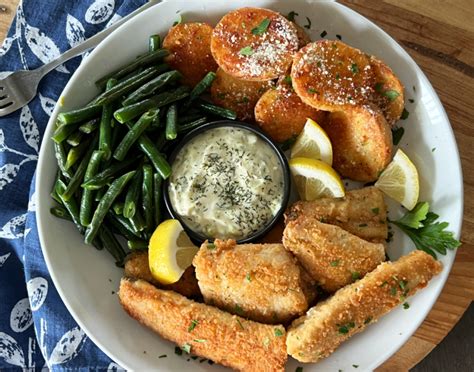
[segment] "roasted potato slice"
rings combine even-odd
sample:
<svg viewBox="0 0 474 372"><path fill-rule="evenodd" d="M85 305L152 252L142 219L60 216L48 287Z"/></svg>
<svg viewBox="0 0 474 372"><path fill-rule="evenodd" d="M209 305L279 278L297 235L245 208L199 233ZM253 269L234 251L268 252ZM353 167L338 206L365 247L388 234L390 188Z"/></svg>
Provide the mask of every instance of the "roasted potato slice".
<svg viewBox="0 0 474 372"><path fill-rule="evenodd" d="M297 136L302 130L307 119L310 118L318 122L325 120L326 116L326 112L318 110L302 102L302 101L293 89L291 85L291 78L288 77L281 79L279 83L275 89L271 89L264 93L255 106L255 117L256 121L263 131L268 134L271 138L277 142L283 142Z"/></svg>
<svg viewBox="0 0 474 372"><path fill-rule="evenodd" d="M368 182L376 180L381 171L386 167L391 160L392 156L392 136L390 128L381 111L375 106L365 105L367 106L353 107L349 110L333 112L329 114L328 120L320 123L328 135L331 141L333 149L333 167L338 171L340 175L358 181Z"/></svg>
<svg viewBox="0 0 474 372"><path fill-rule="evenodd" d="M205 23L182 23L171 28L168 33L163 42L163 47L169 50L170 55L164 59L171 67L179 71L183 76L182 82L187 85L194 86L210 71L215 71L218 67L211 54L210 47L212 31L212 27Z"/></svg>
<svg viewBox="0 0 474 372"><path fill-rule="evenodd" d="M212 34L211 47L212 54L220 67L230 75L246 80L263 81L274 79L284 74L290 67L294 53L298 50L298 34L294 24L278 13L270 10L258 8L240 8L225 15L216 26Z"/></svg>
<svg viewBox="0 0 474 372"><path fill-rule="evenodd" d="M340 41L326 40L321 40L309 44L302 48L295 56L292 67L291 74L295 91L305 103L321 110L334 111L341 111L352 107L367 104L372 99L375 83L370 58L363 52L347 45Z"/></svg>
<svg viewBox="0 0 474 372"><path fill-rule="evenodd" d="M375 75L376 83L375 82L374 102L382 111L389 125L393 126L401 117L404 107L404 87L398 78L393 72L390 67L383 62L374 57L371 57L372 69Z"/></svg>
<svg viewBox="0 0 474 372"><path fill-rule="evenodd" d="M264 92L275 84L271 81L249 81L236 78L228 74L222 69L218 67L215 80L214 80L210 90L212 99L215 104L233 110L237 113L237 117L241 120L254 120L254 109L255 105Z"/></svg>

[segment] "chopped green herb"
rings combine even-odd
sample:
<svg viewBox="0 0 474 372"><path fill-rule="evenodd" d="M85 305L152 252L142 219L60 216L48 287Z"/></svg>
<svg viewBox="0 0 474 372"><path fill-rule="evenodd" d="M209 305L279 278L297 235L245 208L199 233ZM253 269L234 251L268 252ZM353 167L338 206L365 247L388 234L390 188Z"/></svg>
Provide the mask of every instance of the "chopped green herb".
<svg viewBox="0 0 474 372"><path fill-rule="evenodd" d="M249 282L251 282L252 278L251 280L251 276L250 273L247 273L246 276L246 280Z"/></svg>
<svg viewBox="0 0 474 372"><path fill-rule="evenodd" d="M416 101L413 99L409 99L407 100L411 103L414 103Z"/></svg>
<svg viewBox="0 0 474 372"><path fill-rule="evenodd" d="M317 62L317 67L321 67L322 66L322 62L320 61Z"/></svg>
<svg viewBox="0 0 474 372"><path fill-rule="evenodd" d="M176 346L175 349L175 354L178 355L182 355L182 349Z"/></svg>
<svg viewBox="0 0 474 372"><path fill-rule="evenodd" d="M354 364L352 365L354 368L358 368L360 366L355 364Z"/></svg>
<svg viewBox="0 0 474 372"><path fill-rule="evenodd" d="M391 287L390 290L390 294L393 296L395 296L397 292L397 288L395 287Z"/></svg>
<svg viewBox="0 0 474 372"><path fill-rule="evenodd" d="M295 20L295 16L296 16L300 15L294 11L290 11L287 16L286 18L290 21L294 22Z"/></svg>
<svg viewBox="0 0 474 372"><path fill-rule="evenodd" d="M404 310L405 309L407 309L411 306L409 304L405 302L403 305Z"/></svg>
<svg viewBox="0 0 474 372"><path fill-rule="evenodd" d="M351 70L354 74L359 72L359 69L357 64L353 63L351 65Z"/></svg>
<svg viewBox="0 0 474 372"><path fill-rule="evenodd" d="M283 336L283 333L280 329L276 328L274 329L274 333L276 337L280 337Z"/></svg>
<svg viewBox="0 0 474 372"><path fill-rule="evenodd" d="M355 281L361 278L361 276L359 272L352 272L351 275L353 281Z"/></svg>
<svg viewBox="0 0 474 372"><path fill-rule="evenodd" d="M340 34L336 34L336 38L340 40L342 40L342 36Z"/></svg>
<svg viewBox="0 0 474 372"><path fill-rule="evenodd" d="M367 223L363 223L358 225L360 227L366 227L369 225Z"/></svg>
<svg viewBox="0 0 474 372"><path fill-rule="evenodd" d="M339 326L338 332L341 334L346 334L350 331L349 330L347 326L341 326L340 328Z"/></svg>
<svg viewBox="0 0 474 372"><path fill-rule="evenodd" d="M434 152L436 149L436 147L433 147L431 150L431 152Z"/></svg>
<svg viewBox="0 0 474 372"><path fill-rule="evenodd" d="M203 343L208 341L204 339L203 339L195 339L192 341L199 343Z"/></svg>
<svg viewBox="0 0 474 372"><path fill-rule="evenodd" d="M190 332L198 325L198 321L196 320L192 320L190 326L188 328L188 332Z"/></svg>
<svg viewBox="0 0 474 372"><path fill-rule="evenodd" d="M292 83L292 81L291 76L287 75L283 80L284 83L291 85Z"/></svg>
<svg viewBox="0 0 474 372"><path fill-rule="evenodd" d="M216 247L214 243L207 243L207 248L212 250L213 249L217 248Z"/></svg>
<svg viewBox="0 0 474 372"><path fill-rule="evenodd" d="M375 85L375 90L378 92L382 92L383 86L384 86L384 82L377 82Z"/></svg>
<svg viewBox="0 0 474 372"><path fill-rule="evenodd" d="M390 101L394 101L399 95L400 97L400 93L394 90L388 90L384 92L383 91L383 95L387 97Z"/></svg>
<svg viewBox="0 0 474 372"><path fill-rule="evenodd" d="M198 356L191 356L191 359L195 360L198 359Z"/></svg>
<svg viewBox="0 0 474 372"><path fill-rule="evenodd" d="M308 24L304 25L304 28L309 29L311 28L311 23L312 25L310 18L308 17L306 17L307 23Z"/></svg>
<svg viewBox="0 0 474 372"><path fill-rule="evenodd" d="M165 358L168 356L165 354L161 355L157 358Z"/></svg>
<svg viewBox="0 0 474 372"><path fill-rule="evenodd" d="M183 345L182 345L181 349L187 353L188 354L190 354L191 350L191 345L190 345L186 343Z"/></svg>
<svg viewBox="0 0 474 372"><path fill-rule="evenodd" d="M303 372L303 367L297 367L295 370L295 372Z"/></svg>
<svg viewBox="0 0 474 372"><path fill-rule="evenodd" d="M371 316L370 316L366 318L364 322L365 325L370 323L372 321L373 317Z"/></svg>
<svg viewBox="0 0 474 372"><path fill-rule="evenodd" d="M237 314L242 315L243 313L243 309L237 304L236 303L234 310Z"/></svg>
<svg viewBox="0 0 474 372"><path fill-rule="evenodd" d="M220 99L224 99L226 97L226 93L220 92L218 94L217 92L217 97Z"/></svg>
<svg viewBox="0 0 474 372"><path fill-rule="evenodd" d="M412 87L414 92L416 92L416 87L414 86Z"/></svg>
<svg viewBox="0 0 474 372"><path fill-rule="evenodd" d="M239 102L236 103L247 103L249 102L249 98L245 96L243 97L242 98Z"/></svg>
<svg viewBox="0 0 474 372"><path fill-rule="evenodd" d="M395 146L399 144L404 133L404 128L402 127L394 127L396 128L392 128L392 135L393 143Z"/></svg>
<svg viewBox="0 0 474 372"><path fill-rule="evenodd" d="M330 262L330 266L335 267L337 267L339 265L340 261L341 260L337 260Z"/></svg>
<svg viewBox="0 0 474 372"><path fill-rule="evenodd" d="M243 48L242 48L239 53L242 55L247 56L251 56L254 52L251 46L247 46Z"/></svg>
<svg viewBox="0 0 474 372"><path fill-rule="evenodd" d="M318 91L313 88L308 88L307 91L312 94L318 94Z"/></svg>
<svg viewBox="0 0 474 372"><path fill-rule="evenodd" d="M240 320L238 319L236 319L237 322L241 328L242 329L244 330L245 329L242 324Z"/></svg>
<svg viewBox="0 0 474 372"><path fill-rule="evenodd" d="M404 108L400 118L403 120L406 120L409 116L409 112Z"/></svg>
<svg viewBox="0 0 474 372"><path fill-rule="evenodd" d="M406 285L409 283L405 280L400 280L398 283L401 290L404 291L406 290Z"/></svg>
<svg viewBox="0 0 474 372"><path fill-rule="evenodd" d="M379 208L378 207L376 208L372 208L371 211L376 215L380 214L379 213Z"/></svg>
<svg viewBox="0 0 474 372"><path fill-rule="evenodd" d="M264 34L267 30L271 22L270 19L266 18L259 24L259 25L251 30L251 33L254 35L260 35Z"/></svg>
<svg viewBox="0 0 474 372"><path fill-rule="evenodd" d="M379 286L382 287L383 287L389 283L386 281L385 281Z"/></svg>
<svg viewBox="0 0 474 372"><path fill-rule="evenodd" d="M183 18L181 14L179 12L178 14L178 19L173 23L173 27L177 25L182 23L183 22Z"/></svg>
<svg viewBox="0 0 474 372"><path fill-rule="evenodd" d="M321 38L324 38L327 34L326 30L323 30L320 35Z"/></svg>
<svg viewBox="0 0 474 372"><path fill-rule="evenodd" d="M336 77L335 75L336 80L340 80L340 74L338 73L336 73Z"/></svg>

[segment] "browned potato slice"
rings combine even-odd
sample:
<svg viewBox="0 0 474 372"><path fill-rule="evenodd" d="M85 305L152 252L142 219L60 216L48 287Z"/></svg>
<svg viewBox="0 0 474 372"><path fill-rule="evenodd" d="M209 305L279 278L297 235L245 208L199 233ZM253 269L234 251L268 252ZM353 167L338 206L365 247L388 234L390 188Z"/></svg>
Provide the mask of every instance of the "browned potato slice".
<svg viewBox="0 0 474 372"><path fill-rule="evenodd" d="M299 48L301 48L310 43L311 41L311 39L304 29L304 28L299 25L295 22L293 22L293 24L295 27L297 31L299 43Z"/></svg>
<svg viewBox="0 0 474 372"><path fill-rule="evenodd" d="M392 155L392 136L390 128L380 110L374 106L353 107L345 112L339 111L331 113L327 122L320 122L321 125L328 135L332 143L333 151L333 166L342 176L347 177L353 180L367 182L376 180L381 171L387 166L391 159Z"/></svg>
<svg viewBox="0 0 474 372"><path fill-rule="evenodd" d="M163 42L163 47L169 50L170 54L165 60L171 67L182 73L183 77L182 82L187 85L194 86L209 72L217 70L217 65L213 58L210 50L210 46L212 31L212 27L205 23L183 23L175 26L170 29Z"/></svg>
<svg viewBox="0 0 474 372"><path fill-rule="evenodd" d="M211 43L211 51L219 66L227 73L239 78L247 80L264 81L277 78L285 73L291 64L294 53L298 50L298 35L295 26L283 16L273 11L259 8L241 8L225 15L219 22L213 31Z"/></svg>
<svg viewBox="0 0 474 372"><path fill-rule="evenodd" d="M304 102L320 110L339 111L350 108L356 105L362 105L368 103L372 97L375 83L370 59L366 54L339 41L321 40L309 44L302 48L295 56L293 63L291 74L294 89Z"/></svg>
<svg viewBox="0 0 474 372"><path fill-rule="evenodd" d="M375 84L374 103L380 107L389 125L393 126L401 117L404 107L404 87L388 65L372 56L371 60L372 64L372 69L375 75L376 82Z"/></svg>
<svg viewBox="0 0 474 372"><path fill-rule="evenodd" d="M326 117L326 113L318 110L302 102L291 86L291 81L288 77L281 80L276 89L270 89L260 98L255 107L255 119L264 132L277 142L283 142L297 136L302 130L307 118L311 118L317 122L323 121Z"/></svg>
<svg viewBox="0 0 474 372"><path fill-rule="evenodd" d="M273 81L267 81L262 82L258 81L249 81L236 78L226 73L223 69L219 68L216 73L216 77L211 87L211 96L214 103L220 106L233 110L237 113L237 117L241 120L254 120L254 107L258 100L266 90L273 86Z"/></svg>

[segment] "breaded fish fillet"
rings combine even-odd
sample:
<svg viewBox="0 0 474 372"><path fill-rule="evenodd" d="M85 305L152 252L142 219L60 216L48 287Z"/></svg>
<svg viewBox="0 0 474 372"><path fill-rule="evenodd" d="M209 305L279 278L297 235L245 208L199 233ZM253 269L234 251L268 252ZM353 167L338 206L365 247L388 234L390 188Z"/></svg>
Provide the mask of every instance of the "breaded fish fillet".
<svg viewBox="0 0 474 372"><path fill-rule="evenodd" d="M275 323L286 322L305 312L309 306L310 295L315 292L309 289L304 275L295 258L280 244L247 244L237 245L235 240L217 240L212 244L204 243L194 258L193 263L195 267L198 283L206 303L211 304L228 311L264 323Z"/></svg>
<svg viewBox="0 0 474 372"><path fill-rule="evenodd" d="M426 286L429 280L440 272L442 268L441 264L423 251L414 251L395 262L388 262L380 264L377 269L367 275L361 280L337 291L333 296L310 309L307 314L294 321L288 330L287 341L287 350L290 355L302 362L315 362L329 355L343 342L353 335L362 331L369 324L375 321L403 302L407 296L411 296L420 289Z"/></svg>
<svg viewBox="0 0 474 372"><path fill-rule="evenodd" d="M160 288L168 290L172 290L189 298L200 298L201 295L193 267L187 268L181 277L178 282L168 285L163 285L154 279L149 268L148 253L145 251L137 251L128 255L125 262L124 275L131 278L144 280Z"/></svg>
<svg viewBox="0 0 474 372"><path fill-rule="evenodd" d="M120 302L129 315L167 339L174 342L185 350L190 348L190 353L210 359L216 362L240 371L283 371L287 358L285 343L286 335L284 327L280 325L263 325L225 312L213 307L190 300L172 291L161 290L142 280L134 281L122 279L119 294Z"/></svg>
<svg viewBox="0 0 474 372"><path fill-rule="evenodd" d="M349 191L346 194L344 198L323 198L313 201L299 201L293 204L285 213L285 222L287 223L300 217L300 216L310 220L315 220L338 226L351 233L363 239L373 242L383 243L387 238L388 232L387 219L386 215L387 211L382 192L375 187L365 187L365 188Z"/></svg>
<svg viewBox="0 0 474 372"><path fill-rule="evenodd" d="M377 267L385 258L385 250L382 244L368 242L348 232L337 226L331 225L314 220L310 220L302 216L297 219L289 222L284 230L283 243L286 249L292 252L307 271L326 292L334 292L340 288L360 278Z"/></svg>

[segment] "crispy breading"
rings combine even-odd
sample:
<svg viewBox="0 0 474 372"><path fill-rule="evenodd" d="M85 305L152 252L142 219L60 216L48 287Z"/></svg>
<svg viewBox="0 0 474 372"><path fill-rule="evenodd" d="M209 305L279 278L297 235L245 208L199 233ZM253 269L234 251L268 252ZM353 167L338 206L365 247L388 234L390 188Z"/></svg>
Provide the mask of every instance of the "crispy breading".
<svg viewBox="0 0 474 372"><path fill-rule="evenodd" d="M271 81L249 81L236 78L228 74L220 68L216 71L216 77L212 84L210 91L213 102L218 105L232 110L236 112L238 119L254 121L254 111L255 105L259 99L268 89L275 84Z"/></svg>
<svg viewBox="0 0 474 372"><path fill-rule="evenodd" d="M393 72L390 67L383 62L372 56L371 59L372 69L375 75L376 83L373 101L382 111L389 125L393 126L400 118L404 109L404 86Z"/></svg>
<svg viewBox="0 0 474 372"><path fill-rule="evenodd" d="M287 224L284 232L283 241L285 248L292 252L301 264L323 289L331 293L348 284L362 277L377 267L385 258L385 250L383 244L373 243L364 240L336 226L305 218L305 216L301 216Z"/></svg>
<svg viewBox="0 0 474 372"><path fill-rule="evenodd" d="M262 95L255 106L255 118L257 123L262 129L267 134L276 142L283 142L297 136L302 130L308 117L319 123L326 120L327 113L316 109L302 102L292 87L289 75L287 79L281 79L276 89L270 89Z"/></svg>
<svg viewBox="0 0 474 372"><path fill-rule="evenodd" d="M341 41L333 40L320 40L309 44L298 51L294 58L291 73L294 89L301 99L307 104L321 110L332 111L342 111L351 108L356 105L363 105L370 102L374 89L375 83L369 56L358 49L349 46Z"/></svg>
<svg viewBox="0 0 474 372"><path fill-rule="evenodd" d="M131 278L144 280L160 288L168 290L172 290L189 298L201 298L201 293L198 285L193 266L188 267L180 278L178 282L172 284L166 285L161 284L153 277L149 267L148 255L148 251L137 251L128 255L125 262L124 275Z"/></svg>
<svg viewBox="0 0 474 372"><path fill-rule="evenodd" d="M203 243L193 261L198 279L198 283L206 303L214 305L229 312L238 314L263 323L275 323L286 322L303 313L309 308L308 299L305 295L308 286L305 282L302 272L295 258L280 244L245 244L237 245L235 240L217 240L209 247L207 241Z"/></svg>
<svg viewBox="0 0 474 372"><path fill-rule="evenodd" d="M342 176L353 180L365 182L375 181L392 159L392 134L389 126L380 110L374 106L363 106L354 108L330 113L328 120L320 122L321 126L326 132L331 140L333 151L333 168Z"/></svg>
<svg viewBox="0 0 474 372"><path fill-rule="evenodd" d="M347 191L343 198L323 198L312 201L297 201L286 210L285 217L285 222L287 223L300 217L310 220L319 221L338 226L351 233L365 240L377 243L383 243L388 237L387 209L382 192L377 188L372 186L354 190Z"/></svg>
<svg viewBox="0 0 474 372"><path fill-rule="evenodd" d="M165 338L180 346L187 345L191 353L214 361L240 371L265 371L269 372L278 371L283 371L287 358L285 342L286 334L284 327L280 325L263 325L225 312L211 306L195 302L172 291L161 290L142 280L134 281L122 279L120 285L119 298L123 307L129 315Z"/></svg>
<svg viewBox="0 0 474 372"><path fill-rule="evenodd" d="M193 22L195 23L181 23L171 28L163 41L163 48L169 49L170 54L164 59L171 67L179 71L183 76L182 83L187 85L194 86L210 71L216 71L217 65L212 56L210 48L211 36L213 30L211 26L205 23Z"/></svg>
<svg viewBox="0 0 474 372"><path fill-rule="evenodd" d="M291 64L294 53L298 50L299 41L297 31L294 24L278 13L267 9L246 7L237 9L226 14L215 27L212 35L211 46L212 54L220 67L230 75L246 80L265 81L277 78L285 73Z"/></svg>
<svg viewBox="0 0 474 372"><path fill-rule="evenodd" d="M426 286L431 278L442 270L441 264L428 254L422 251L414 251L394 262L382 263L372 272L359 281L341 289L328 299L319 303L308 311L306 315L294 321L288 330L287 341L287 350L290 355L302 362L315 362L330 355L342 343L355 334L364 330L367 325L376 321L382 316L400 304L404 302L406 297L410 296Z"/></svg>

